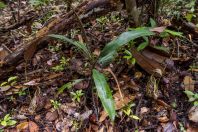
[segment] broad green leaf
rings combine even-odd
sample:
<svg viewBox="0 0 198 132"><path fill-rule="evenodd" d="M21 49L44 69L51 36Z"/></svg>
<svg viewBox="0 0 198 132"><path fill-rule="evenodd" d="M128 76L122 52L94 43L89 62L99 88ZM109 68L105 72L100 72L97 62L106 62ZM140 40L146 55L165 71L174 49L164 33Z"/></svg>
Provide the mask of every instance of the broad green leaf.
<svg viewBox="0 0 198 132"><path fill-rule="evenodd" d="M86 58L87 56L90 60L92 58L91 53L87 47L86 44L81 43L77 41L75 41L66 37L62 35L60 35L52 34L47 36L60 40L64 42L67 42L77 47L79 51L83 53L85 56Z"/></svg>
<svg viewBox="0 0 198 132"><path fill-rule="evenodd" d="M2 9L6 7L6 5L2 2L0 2L0 9Z"/></svg>
<svg viewBox="0 0 198 132"><path fill-rule="evenodd" d="M98 95L106 112L107 112L111 120L114 121L115 119L116 113L115 109L115 105L112 95L110 88L106 80L104 75L95 69L91 72L93 72L93 76L92 74L94 80Z"/></svg>
<svg viewBox="0 0 198 132"><path fill-rule="evenodd" d="M182 32L178 32L166 29L164 31L174 36L183 37L184 37Z"/></svg>
<svg viewBox="0 0 198 132"><path fill-rule="evenodd" d="M103 65L108 65L114 58L117 54L117 50L121 47L130 42L130 41L140 37L146 36L150 36L155 34L154 33L148 30L150 29L147 28L142 28L138 29L135 29L135 30L122 33L118 38L110 42L105 46L100 55L99 59L99 63Z"/></svg>
<svg viewBox="0 0 198 132"><path fill-rule="evenodd" d="M157 25L154 19L152 18L150 18L150 21L151 27L156 27Z"/></svg>

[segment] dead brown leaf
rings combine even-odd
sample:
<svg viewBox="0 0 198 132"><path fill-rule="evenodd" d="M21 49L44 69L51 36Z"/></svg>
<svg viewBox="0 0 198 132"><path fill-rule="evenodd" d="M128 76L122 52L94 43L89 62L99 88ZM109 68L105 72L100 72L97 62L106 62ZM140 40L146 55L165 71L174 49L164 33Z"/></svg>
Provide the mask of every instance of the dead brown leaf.
<svg viewBox="0 0 198 132"><path fill-rule="evenodd" d="M150 31L155 32L161 33L162 32L167 28L163 26L161 27L157 27L150 29Z"/></svg>
<svg viewBox="0 0 198 132"><path fill-rule="evenodd" d="M31 121L29 121L29 132L39 132L39 128L37 124L35 122Z"/></svg>
<svg viewBox="0 0 198 132"><path fill-rule="evenodd" d="M49 112L47 113L45 118L47 119L45 120L52 121L50 122L55 121L58 117L58 112L56 110L52 112Z"/></svg>
<svg viewBox="0 0 198 132"><path fill-rule="evenodd" d="M192 91L194 91L194 86L195 82L192 78L191 76L185 76L184 80L183 81L185 88L185 90Z"/></svg>
<svg viewBox="0 0 198 132"><path fill-rule="evenodd" d="M157 70L155 69L158 69L162 71L163 71L164 67L158 62L163 62L166 57L164 57L158 54L154 53L151 52L153 51L148 51L150 50L146 48L145 50L144 48L144 51L140 53L141 52L139 52L135 49L133 47L132 52L133 57L136 59L137 64L141 66L146 72L150 74L155 74L153 75L160 77L161 75L155 71ZM150 54L151 53L153 54Z"/></svg>

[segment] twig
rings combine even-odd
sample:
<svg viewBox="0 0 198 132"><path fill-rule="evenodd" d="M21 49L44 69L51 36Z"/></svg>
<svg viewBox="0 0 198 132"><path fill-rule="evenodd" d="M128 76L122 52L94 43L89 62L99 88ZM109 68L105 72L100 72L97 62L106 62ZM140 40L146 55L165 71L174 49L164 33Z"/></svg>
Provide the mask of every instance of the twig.
<svg viewBox="0 0 198 132"><path fill-rule="evenodd" d="M77 20L78 20L79 24L80 24L80 26L84 39L87 45L88 44L89 44L88 38L85 31L83 24L76 12L71 5L71 8L75 15Z"/></svg>
<svg viewBox="0 0 198 132"><path fill-rule="evenodd" d="M112 68L108 68L104 70L110 72L116 82L119 92L120 95L122 100L123 100L123 97L120 86L116 76L115 75L111 69Z"/></svg>

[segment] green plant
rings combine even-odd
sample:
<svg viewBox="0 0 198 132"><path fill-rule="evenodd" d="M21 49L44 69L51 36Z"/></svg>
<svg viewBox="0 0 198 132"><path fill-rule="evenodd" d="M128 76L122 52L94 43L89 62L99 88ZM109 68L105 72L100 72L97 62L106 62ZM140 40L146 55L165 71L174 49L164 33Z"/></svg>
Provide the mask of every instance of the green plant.
<svg viewBox="0 0 198 132"><path fill-rule="evenodd" d="M179 121L179 126L180 132L186 132L186 131L183 124L180 122Z"/></svg>
<svg viewBox="0 0 198 132"><path fill-rule="evenodd" d="M89 59L90 66L91 65L93 65L92 76L93 80L94 80L97 92L103 106L105 110L108 114L111 120L114 121L116 115L115 106L111 91L109 86L106 80L104 75L95 69L94 68L96 63L94 62L97 62L101 64L101 66L104 66L110 64L117 54L117 50L118 50L125 45L129 43L129 42L141 37L154 35L154 33L147 28L139 28L135 29L131 30L133 31L128 31L123 33L116 39L110 42L105 46L97 60L93 60L94 58L92 57L93 55L89 49L86 44L83 44L79 42L75 41L72 40L62 35L55 35L53 34L48 36L60 40L64 42L68 42L68 43L73 45L77 47L77 48L84 56L85 57ZM78 96L76 93L73 93L73 97L77 98L80 94L81 97L81 92ZM67 84L64 89L68 87L67 85L71 85L72 84ZM77 101L80 100L79 98Z"/></svg>
<svg viewBox="0 0 198 132"><path fill-rule="evenodd" d="M185 90L184 92L187 96L189 100L188 101L193 103L194 106L198 106L198 93L194 93L191 91Z"/></svg>
<svg viewBox="0 0 198 132"><path fill-rule="evenodd" d="M63 56L60 60L60 64L56 66L52 67L52 71L53 70L57 72L62 71L66 68L64 67L67 66L69 62L69 58L67 59L64 57Z"/></svg>
<svg viewBox="0 0 198 132"><path fill-rule="evenodd" d="M135 105L134 103L129 103L129 104L125 106L122 110L127 116L136 120L140 120L140 118L138 116L134 115L132 111L132 107L136 106Z"/></svg>
<svg viewBox="0 0 198 132"><path fill-rule="evenodd" d="M51 104L52 104L54 109L58 109L60 106L62 104L57 101L55 100L50 100Z"/></svg>
<svg viewBox="0 0 198 132"><path fill-rule="evenodd" d="M12 76L10 77L9 77L7 81L1 83L0 86L12 86L16 84L18 77L16 76Z"/></svg>
<svg viewBox="0 0 198 132"><path fill-rule="evenodd" d="M23 96L27 94L25 90L24 89L20 89L22 90L19 90L18 94L19 96Z"/></svg>
<svg viewBox="0 0 198 132"><path fill-rule="evenodd" d="M6 5L2 2L0 2L0 9L2 9L6 7Z"/></svg>
<svg viewBox="0 0 198 132"><path fill-rule="evenodd" d="M51 0L31 0L29 1L31 5L35 7L42 6L43 6L49 3Z"/></svg>
<svg viewBox="0 0 198 132"><path fill-rule="evenodd" d="M147 28L140 28L136 29L133 29L135 30L125 32L121 34L118 38L110 42L105 46L100 55L98 62L102 65L104 66L109 64L115 57L116 55L117 57L117 50L121 47L127 44L131 41L137 38L140 38L141 37L154 35L154 33L148 30L150 29Z"/></svg>
<svg viewBox="0 0 198 132"><path fill-rule="evenodd" d="M80 52L87 58L92 59L91 51L88 49L87 45L77 41L74 41L62 35L57 35L53 34L48 36L51 36L49 37L55 38L64 42L68 42L68 43L73 45L77 47Z"/></svg>
<svg viewBox="0 0 198 132"><path fill-rule="evenodd" d="M71 88L76 84L82 81L84 79L78 79L76 80L75 80L71 82L69 82L63 85L59 88L58 89L58 95L62 93L64 93L62 92L66 89L70 89Z"/></svg>
<svg viewBox="0 0 198 132"><path fill-rule="evenodd" d="M5 127L10 126L12 126L16 124L18 122L16 121L11 119L10 114L6 114L2 120L0 120L0 124Z"/></svg>
<svg viewBox="0 0 198 132"><path fill-rule="evenodd" d="M85 94L81 91L83 90L78 90L75 92L70 92L70 93L72 96L72 100L76 101L75 100L78 102L80 102L81 97Z"/></svg>
<svg viewBox="0 0 198 132"><path fill-rule="evenodd" d="M60 51L61 47L61 45L59 45L53 46L51 45L48 47L50 51L55 52L56 52Z"/></svg>
<svg viewBox="0 0 198 132"><path fill-rule="evenodd" d="M95 69L93 69L92 76L94 80L98 95L100 99L105 110L109 115L110 118L113 122L115 119L116 112L115 109L115 105L112 95L110 88L106 80L104 75Z"/></svg>
<svg viewBox="0 0 198 132"><path fill-rule="evenodd" d="M127 50L124 51L125 55L122 57L128 60L126 61L130 62L129 63L134 65L136 62L135 58L133 57L131 52Z"/></svg>

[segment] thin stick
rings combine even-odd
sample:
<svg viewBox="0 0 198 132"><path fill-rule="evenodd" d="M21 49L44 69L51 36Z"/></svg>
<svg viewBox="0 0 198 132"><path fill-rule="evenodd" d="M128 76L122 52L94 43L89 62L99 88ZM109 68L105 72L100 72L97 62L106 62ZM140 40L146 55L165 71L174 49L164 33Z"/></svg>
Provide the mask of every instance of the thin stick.
<svg viewBox="0 0 198 132"><path fill-rule="evenodd" d="M112 68L108 68L104 70L110 72L116 82L119 92L121 98L123 101L123 97L120 86L116 76L115 75L111 69Z"/></svg>
<svg viewBox="0 0 198 132"><path fill-rule="evenodd" d="M81 30L85 41L87 45L88 44L89 44L88 38L85 31L83 24L81 20L74 9L73 9L72 5L71 8L75 15L77 20L78 20L78 21L80 25Z"/></svg>

